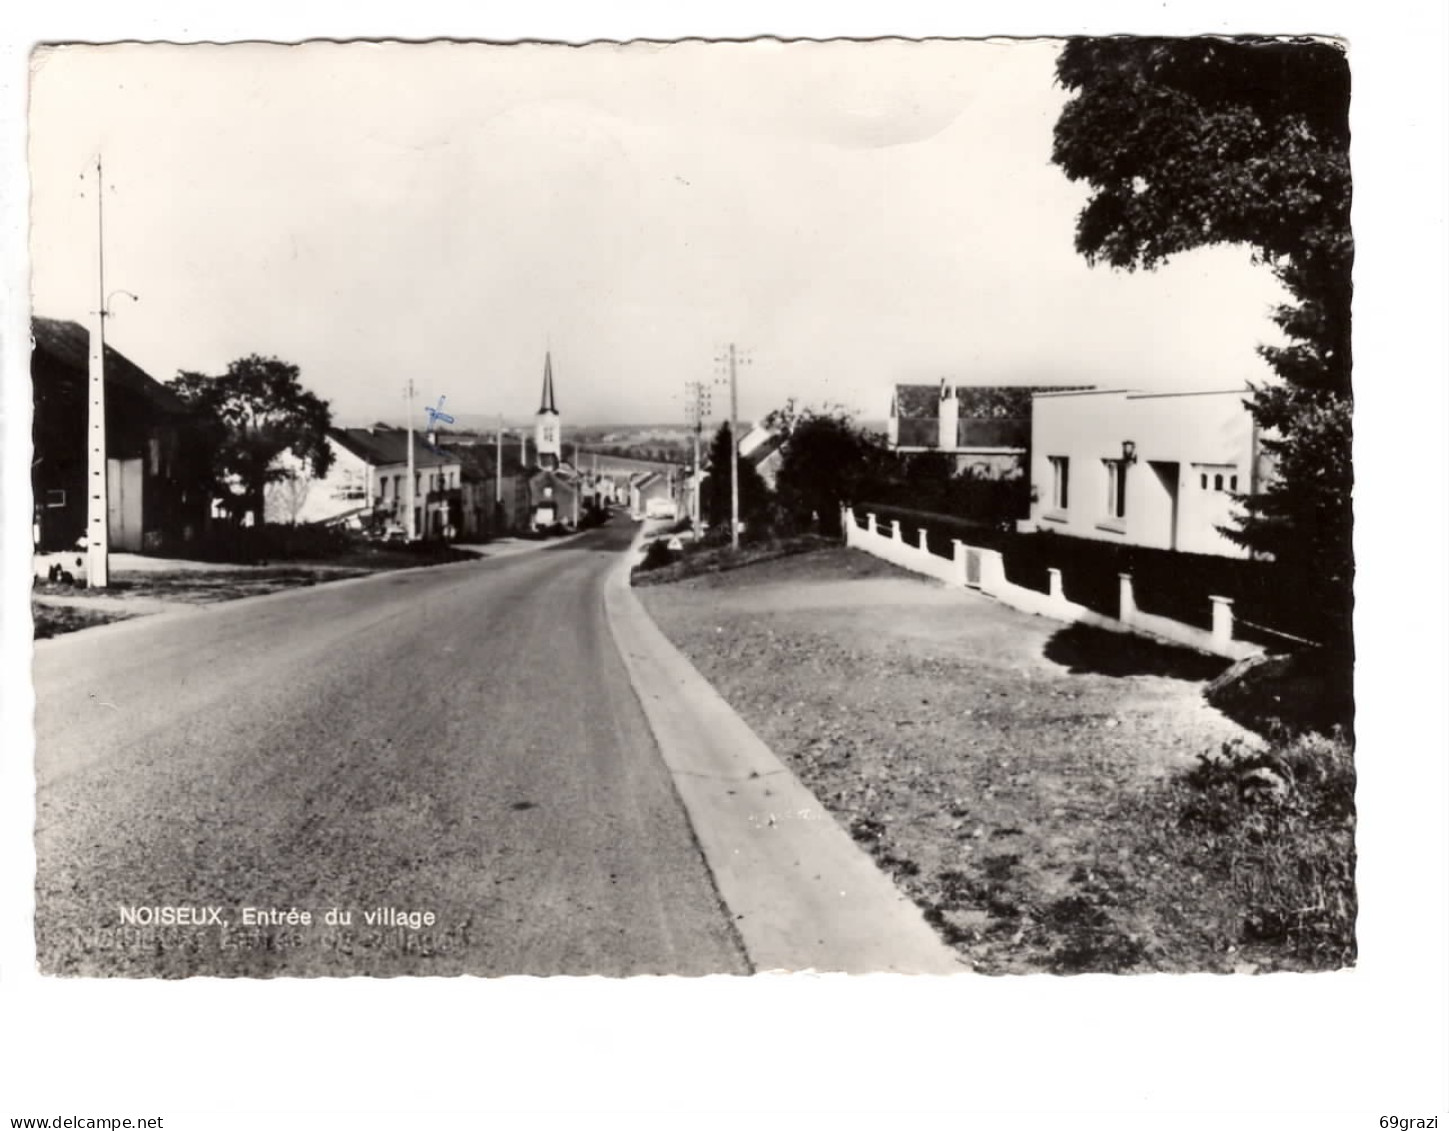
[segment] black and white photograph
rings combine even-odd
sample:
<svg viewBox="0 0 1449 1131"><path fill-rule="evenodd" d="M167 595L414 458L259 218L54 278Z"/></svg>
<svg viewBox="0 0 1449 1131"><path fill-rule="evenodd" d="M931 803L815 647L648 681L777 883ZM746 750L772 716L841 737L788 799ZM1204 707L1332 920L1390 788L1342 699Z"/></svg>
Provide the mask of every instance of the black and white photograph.
<svg viewBox="0 0 1449 1131"><path fill-rule="evenodd" d="M6 481L7 528L29 511L28 577L33 768L29 936L42 985L145 1003L192 983L303 984L350 998L457 987L694 984L721 998L770 982L928 986L1051 1026L1042 997L1088 988L1097 1011L1165 986L1292 1002L1360 976L1378 935L1361 931L1364 760L1389 758L1381 731L1363 732L1365 516L1358 397L1365 382L1410 382L1359 358L1359 55L1341 28L1292 25L1181 33L588 41L319 38L303 42L37 42L27 58L29 482Z"/></svg>
<svg viewBox="0 0 1449 1131"><path fill-rule="evenodd" d="M1335 41L1144 38L853 44L53 46L37 54L32 89L37 956L43 971L67 975L744 974L760 970L1022 974L1334 970L1355 961L1348 50Z"/></svg>

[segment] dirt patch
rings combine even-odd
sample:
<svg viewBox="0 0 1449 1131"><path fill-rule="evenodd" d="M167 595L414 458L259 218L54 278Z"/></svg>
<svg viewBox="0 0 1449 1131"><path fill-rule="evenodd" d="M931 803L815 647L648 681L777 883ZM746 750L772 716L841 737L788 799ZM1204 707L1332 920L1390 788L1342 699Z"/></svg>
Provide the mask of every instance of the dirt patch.
<svg viewBox="0 0 1449 1131"><path fill-rule="evenodd" d="M644 590L639 596L662 629L920 907L946 939L981 972L1222 971L1314 966L1246 932L1244 894L1232 872L1194 859L1194 841L1180 831L1177 792L1200 759L1226 747L1252 751L1260 740L1203 702L1203 685L1225 665L1183 650L1031 617L980 596L946 589L857 552L835 548Z"/></svg>

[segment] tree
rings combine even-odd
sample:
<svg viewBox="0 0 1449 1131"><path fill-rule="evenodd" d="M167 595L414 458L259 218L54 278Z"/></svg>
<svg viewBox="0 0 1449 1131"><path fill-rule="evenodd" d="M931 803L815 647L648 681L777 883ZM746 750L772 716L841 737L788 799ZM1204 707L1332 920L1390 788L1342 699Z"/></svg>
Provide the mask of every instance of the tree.
<svg viewBox="0 0 1449 1131"><path fill-rule="evenodd" d="M326 436L332 420L329 404L301 386L299 368L277 359L251 355L232 362L221 377L183 371L169 387L200 414L210 453L208 490L222 498L236 519L250 510L260 523L264 517L267 486L301 473L320 478L329 472L333 458ZM289 450L299 466L290 469L276 458ZM240 494L228 488L233 482L241 486Z"/></svg>
<svg viewBox="0 0 1449 1131"><path fill-rule="evenodd" d="M1308 41L1118 38L1071 40L1058 56L1057 80L1073 94L1055 127L1053 159L1072 181L1087 181L1093 193L1078 218L1075 247L1089 260L1121 268L1155 268L1176 254L1208 245L1245 244L1268 266L1294 299L1273 314L1291 344L1258 348L1282 382L1253 387L1248 403L1276 472L1263 492L1240 500L1244 517L1228 535L1274 564L1284 592L1300 595L1326 645L1351 651L1352 541L1351 229L1348 108L1350 77L1344 52L1337 45Z"/></svg>
<svg viewBox="0 0 1449 1131"><path fill-rule="evenodd" d="M282 477L267 484L265 489L269 510L284 516L288 524L296 524L305 506L313 481L312 476L304 469L298 468L289 471Z"/></svg>
<svg viewBox="0 0 1449 1131"><path fill-rule="evenodd" d="M888 475L890 456L878 437L860 430L845 412L838 410L795 410L792 402L793 424L786 442L776 481L777 494L782 510L801 526L817 521L822 534L838 534L840 530L839 512L842 504L859 501L868 485L882 481Z"/></svg>
<svg viewBox="0 0 1449 1131"><path fill-rule="evenodd" d="M723 423L711 443L707 458L709 474L705 481L702 502L706 521L728 530L732 508L732 479L731 462L732 436L729 423ZM747 460L739 459L739 516L748 527L758 525L769 510L770 492L755 466Z"/></svg>

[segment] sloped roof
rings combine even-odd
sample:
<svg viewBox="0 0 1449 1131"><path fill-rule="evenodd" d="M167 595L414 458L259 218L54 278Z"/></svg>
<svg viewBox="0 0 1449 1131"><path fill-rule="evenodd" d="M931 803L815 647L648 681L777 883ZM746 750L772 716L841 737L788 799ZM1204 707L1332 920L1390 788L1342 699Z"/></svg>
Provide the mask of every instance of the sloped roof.
<svg viewBox="0 0 1449 1131"><path fill-rule="evenodd" d="M748 462L757 467L764 463L770 456L781 450L785 443L786 438L783 433L771 432L750 447L745 446L752 437L748 437L741 443L741 456Z"/></svg>
<svg viewBox="0 0 1449 1131"><path fill-rule="evenodd" d="M82 381L89 379L90 329L75 322L41 317L32 317L32 336L34 343L32 374L37 359L48 358L57 366ZM185 415L189 411L184 403L161 382L150 376L108 344L105 348L105 373L107 386L123 389L142 398L153 408L168 414Z"/></svg>
<svg viewBox="0 0 1449 1131"><path fill-rule="evenodd" d="M338 443L368 463L374 465L407 464L408 434L406 429L380 428L333 428L329 433ZM434 450L427 445L425 433L414 433L414 468L428 468L460 463L459 456L445 448Z"/></svg>
<svg viewBox="0 0 1449 1131"><path fill-rule="evenodd" d="M957 385L955 389L958 405L958 420L1029 419L1031 415L1031 397L1038 393L1076 391L1092 388L1084 385ZM898 419L940 419L941 385L897 384L895 392L895 403Z"/></svg>
<svg viewBox="0 0 1449 1131"><path fill-rule="evenodd" d="M491 443L460 445L449 450L461 464L462 478L471 481L495 478L498 472L497 444ZM505 442L502 463L502 473L505 478L528 473L533 469L523 466L519 444Z"/></svg>

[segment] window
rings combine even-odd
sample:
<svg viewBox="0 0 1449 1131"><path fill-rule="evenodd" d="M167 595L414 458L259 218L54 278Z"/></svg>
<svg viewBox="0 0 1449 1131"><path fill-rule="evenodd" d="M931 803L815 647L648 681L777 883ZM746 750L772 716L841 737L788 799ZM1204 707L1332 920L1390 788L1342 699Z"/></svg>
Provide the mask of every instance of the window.
<svg viewBox="0 0 1449 1131"><path fill-rule="evenodd" d="M1048 457L1052 468L1052 496L1051 505L1054 510L1063 511L1068 510L1069 496L1069 457L1057 456Z"/></svg>
<svg viewBox="0 0 1449 1131"><path fill-rule="evenodd" d="M1200 487L1204 492L1221 493L1230 492L1235 494L1238 490L1239 478L1235 465L1198 465Z"/></svg>
<svg viewBox="0 0 1449 1131"><path fill-rule="evenodd" d="M66 491L63 489L48 489L45 494L45 506L48 508L63 508L66 504Z"/></svg>
<svg viewBox="0 0 1449 1131"><path fill-rule="evenodd" d="M160 475L161 453L161 443L159 438L153 437L148 440L149 462L149 470L151 477Z"/></svg>
<svg viewBox="0 0 1449 1131"><path fill-rule="evenodd" d="M1127 470L1128 464L1123 460L1104 460L1107 484L1107 514L1110 519L1121 519L1125 517Z"/></svg>

